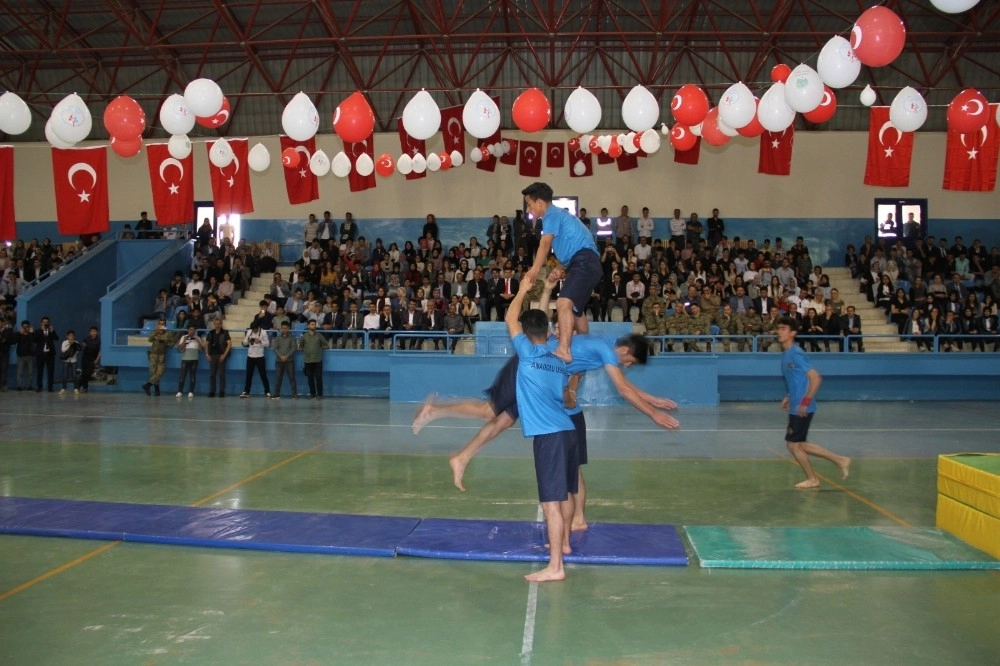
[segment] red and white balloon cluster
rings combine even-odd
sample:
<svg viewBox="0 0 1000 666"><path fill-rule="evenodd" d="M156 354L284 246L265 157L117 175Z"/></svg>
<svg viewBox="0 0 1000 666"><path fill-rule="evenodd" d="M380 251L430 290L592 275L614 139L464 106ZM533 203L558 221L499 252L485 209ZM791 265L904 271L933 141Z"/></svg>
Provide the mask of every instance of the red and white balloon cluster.
<svg viewBox="0 0 1000 666"><path fill-rule="evenodd" d="M58 148L70 148L87 137L92 129L92 116L87 106L79 95L73 93L61 100L53 109L45 127L45 136L52 146Z"/></svg>
<svg viewBox="0 0 1000 666"><path fill-rule="evenodd" d="M196 124L208 128L218 128L230 119L231 107L219 85L210 79L200 77L187 84L183 95L175 94L170 95L161 106L159 112L160 126L172 136L168 141L168 152L176 159L185 159L190 155L192 147L188 134ZM223 138L215 142L209 154L209 160L216 167L223 168L233 162L234 154L227 140Z"/></svg>

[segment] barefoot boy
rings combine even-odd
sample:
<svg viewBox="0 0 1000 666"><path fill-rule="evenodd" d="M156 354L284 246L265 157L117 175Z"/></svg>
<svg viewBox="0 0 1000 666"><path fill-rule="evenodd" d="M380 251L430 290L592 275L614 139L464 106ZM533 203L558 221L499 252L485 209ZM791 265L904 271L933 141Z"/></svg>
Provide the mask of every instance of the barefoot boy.
<svg viewBox="0 0 1000 666"><path fill-rule="evenodd" d="M808 456L816 456L830 461L838 466L844 479L848 477L851 458L838 455L816 444L807 441L809 427L816 408L814 398L819 389L822 379L817 370L812 367L806 354L796 342L795 338L800 327L799 321L791 317L781 317L777 327L777 340L784 350L781 360L783 374L788 394L782 402L782 409L789 412L786 440L787 447L806 475L806 480L794 485L798 489L814 489L820 486Z"/></svg>

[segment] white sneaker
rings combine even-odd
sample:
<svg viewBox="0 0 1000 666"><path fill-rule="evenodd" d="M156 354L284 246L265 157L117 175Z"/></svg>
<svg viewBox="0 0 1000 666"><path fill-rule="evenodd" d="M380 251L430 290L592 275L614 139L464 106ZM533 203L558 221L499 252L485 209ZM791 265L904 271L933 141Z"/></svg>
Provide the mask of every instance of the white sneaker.
<svg viewBox="0 0 1000 666"><path fill-rule="evenodd" d="M79 394L80 392L80 390L78 389L74 389L74 394Z"/></svg>
<svg viewBox="0 0 1000 666"><path fill-rule="evenodd" d="M66 390L64 389L60 389L59 394L65 394L66 392Z"/></svg>
<svg viewBox="0 0 1000 666"><path fill-rule="evenodd" d="M194 398L194 394L193 392L189 392L188 394L188 398L190 399Z"/></svg>
<svg viewBox="0 0 1000 666"><path fill-rule="evenodd" d="M265 396L266 398L271 399L273 398L272 394L268 393L266 393Z"/></svg>
<svg viewBox="0 0 1000 666"><path fill-rule="evenodd" d="M176 395L177 398L181 398L183 394L181 393L183 392L177 392Z"/></svg>
<svg viewBox="0 0 1000 666"><path fill-rule="evenodd" d="M244 392L242 393L241 393L239 397L242 398L248 398L250 393Z"/></svg>

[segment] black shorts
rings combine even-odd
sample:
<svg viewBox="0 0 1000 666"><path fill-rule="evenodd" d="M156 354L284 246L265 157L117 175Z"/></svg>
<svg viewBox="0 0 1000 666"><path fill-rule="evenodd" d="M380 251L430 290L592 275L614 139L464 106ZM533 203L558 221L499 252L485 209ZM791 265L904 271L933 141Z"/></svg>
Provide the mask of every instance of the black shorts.
<svg viewBox="0 0 1000 666"><path fill-rule="evenodd" d="M578 482L579 466L576 454L575 432L569 430L548 434L534 436L533 449L539 502L554 502L567 500L570 493L578 493Z"/></svg>
<svg viewBox="0 0 1000 666"><path fill-rule="evenodd" d="M573 312L578 316L583 314L596 286L603 276L603 272L599 256L594 252L588 249L584 249L577 252L565 267L567 274L559 293L559 298L569 298L573 304Z"/></svg>
<svg viewBox="0 0 1000 666"><path fill-rule="evenodd" d="M785 440L786 442L799 443L806 442L808 437L808 433L813 415L813 413L808 413L804 418L794 414L789 414L788 425Z"/></svg>
<svg viewBox="0 0 1000 666"><path fill-rule="evenodd" d="M577 457L579 465L587 464L588 460L587 451L587 436L585 419L582 411L570 415L575 427L575 432L577 448Z"/></svg>
<svg viewBox="0 0 1000 666"><path fill-rule="evenodd" d="M496 375L493 382L485 391L487 398L492 405L495 416L505 411L515 422L519 416L516 400L516 382L518 366L518 357L514 354L504 365Z"/></svg>

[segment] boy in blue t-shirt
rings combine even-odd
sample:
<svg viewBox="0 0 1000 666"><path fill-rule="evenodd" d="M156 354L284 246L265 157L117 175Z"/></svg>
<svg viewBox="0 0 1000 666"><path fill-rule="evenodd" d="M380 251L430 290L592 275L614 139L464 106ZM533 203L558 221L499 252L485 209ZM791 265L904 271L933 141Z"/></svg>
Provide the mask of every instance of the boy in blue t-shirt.
<svg viewBox="0 0 1000 666"><path fill-rule="evenodd" d="M777 327L777 339L784 351L781 358L782 372L788 393L782 402L781 408L789 412L788 425L785 439L787 447L806 475L806 480L794 485L798 489L816 489L820 484L809 459L810 455L826 459L834 463L840 468L843 480L848 477L852 458L838 455L821 446L807 441L809 427L816 408L814 398L823 380L817 370L812 367L804 350L797 344L795 339L801 323L793 317L781 317Z"/></svg>
<svg viewBox="0 0 1000 666"><path fill-rule="evenodd" d="M505 321L519 360L516 381L517 405L525 437L534 437L533 449L539 497L546 523L550 555L548 567L525 576L530 583L564 580L563 554L569 552L569 529L573 514L572 494L577 492L578 469L574 425L564 408L563 391L566 381L566 364L545 347L549 331L548 318L543 311L535 309L528 310L519 316L524 299L533 285L533 280L523 280L505 316Z"/></svg>

